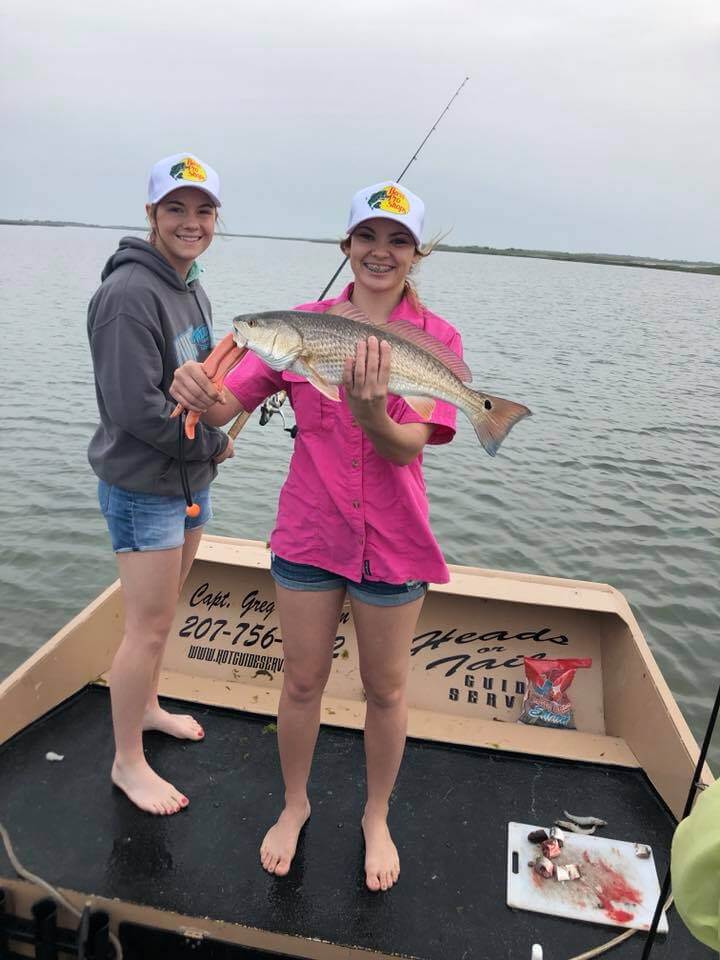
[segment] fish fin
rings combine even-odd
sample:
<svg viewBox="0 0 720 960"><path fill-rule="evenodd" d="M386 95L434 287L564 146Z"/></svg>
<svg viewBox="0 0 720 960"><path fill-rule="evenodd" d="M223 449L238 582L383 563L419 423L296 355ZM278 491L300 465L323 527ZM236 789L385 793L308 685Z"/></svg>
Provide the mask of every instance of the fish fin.
<svg viewBox="0 0 720 960"><path fill-rule="evenodd" d="M303 365L306 372L306 378L319 392L330 400L336 402L340 402L339 391L338 386L327 382L317 371L306 362Z"/></svg>
<svg viewBox="0 0 720 960"><path fill-rule="evenodd" d="M426 420L431 416L435 407L435 402L432 398L423 396L405 396L403 398L413 411Z"/></svg>
<svg viewBox="0 0 720 960"><path fill-rule="evenodd" d="M381 333L389 333L410 342L431 354L442 363L459 379L463 382L472 382L471 372L464 360L454 352L445 344L424 330L405 320L396 320L382 325L376 325L376 329Z"/></svg>
<svg viewBox="0 0 720 960"><path fill-rule="evenodd" d="M342 301L331 306L325 313L342 317L362 323L371 324L371 321L365 313L349 301Z"/></svg>
<svg viewBox="0 0 720 960"><path fill-rule="evenodd" d="M478 405L468 414L478 438L489 455L494 456L508 432L519 420L531 415L531 411L524 405L497 397L480 393L476 394Z"/></svg>

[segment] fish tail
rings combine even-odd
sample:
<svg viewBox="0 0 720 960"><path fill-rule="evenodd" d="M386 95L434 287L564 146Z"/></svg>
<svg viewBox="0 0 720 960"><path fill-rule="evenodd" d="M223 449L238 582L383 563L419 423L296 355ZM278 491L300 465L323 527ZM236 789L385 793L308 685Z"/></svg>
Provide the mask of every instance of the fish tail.
<svg viewBox="0 0 720 960"><path fill-rule="evenodd" d="M531 411L524 405L501 398L490 395L475 393L475 401L467 412L478 438L489 455L494 456L510 429L520 420L531 415Z"/></svg>

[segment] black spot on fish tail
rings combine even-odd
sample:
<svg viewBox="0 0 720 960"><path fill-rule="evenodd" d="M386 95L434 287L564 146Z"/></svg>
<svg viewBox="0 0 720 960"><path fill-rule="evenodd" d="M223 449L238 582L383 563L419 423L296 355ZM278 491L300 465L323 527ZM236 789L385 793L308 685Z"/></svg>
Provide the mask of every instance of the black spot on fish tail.
<svg viewBox="0 0 720 960"><path fill-rule="evenodd" d="M469 415L477 436L485 449L490 456L495 456L499 447L509 431L519 420L531 415L531 411L526 406L499 397L484 396L481 403L475 404Z"/></svg>

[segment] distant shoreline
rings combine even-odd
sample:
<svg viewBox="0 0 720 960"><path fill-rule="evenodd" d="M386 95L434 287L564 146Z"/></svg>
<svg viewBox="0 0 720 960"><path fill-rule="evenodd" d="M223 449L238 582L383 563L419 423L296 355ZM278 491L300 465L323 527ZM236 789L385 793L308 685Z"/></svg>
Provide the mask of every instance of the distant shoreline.
<svg viewBox="0 0 720 960"><path fill-rule="evenodd" d="M720 276L720 264L704 261L671 260L649 257L592 253L575 253L559 251L515 248L498 248L476 245L451 245L442 243L437 245L436 250L444 252L478 254L492 256L521 257L606 265L638 267L652 269ZM78 227L98 229L144 231L145 226L109 225L69 221L39 220L14 220L0 218L0 225L64 227ZM230 237L280 240L330 244L337 244L339 240L303 237L224 232L217 234Z"/></svg>

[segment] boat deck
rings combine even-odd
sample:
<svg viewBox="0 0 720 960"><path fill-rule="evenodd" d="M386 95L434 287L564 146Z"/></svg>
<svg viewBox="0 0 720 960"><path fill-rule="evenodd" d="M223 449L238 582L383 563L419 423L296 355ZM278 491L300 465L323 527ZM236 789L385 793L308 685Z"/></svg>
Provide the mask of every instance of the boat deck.
<svg viewBox="0 0 720 960"><path fill-rule="evenodd" d="M261 836L278 811L282 796L274 729L264 717L194 704L170 703L171 709L192 712L207 731L204 743L191 745L156 734L146 735L146 753L155 768L192 798L189 809L173 817L155 818L137 811L109 782L112 742L108 691L91 685L0 747L0 817L9 830L17 854L26 867L57 886L146 905L192 917L207 917L281 934L422 960L528 960L533 941L543 943L548 960L563 960L612 938L618 929L509 909L505 904L507 821L549 823L565 809L604 816L613 838L651 843L660 873L664 872L675 822L641 770L545 759L421 741L409 741L391 810L391 827L401 854L402 878L389 894L372 894L364 888L360 819L364 792L362 737L358 732L322 727L310 785L313 814L305 830L289 877L271 878L258 865L257 850ZM690 937L676 914L670 912L670 935L657 939L652 958L703 960L714 955ZM639 957L642 933L612 951L619 960ZM63 762L48 762L44 755L51 750L65 756ZM0 848L0 863L6 876L14 874Z"/></svg>

